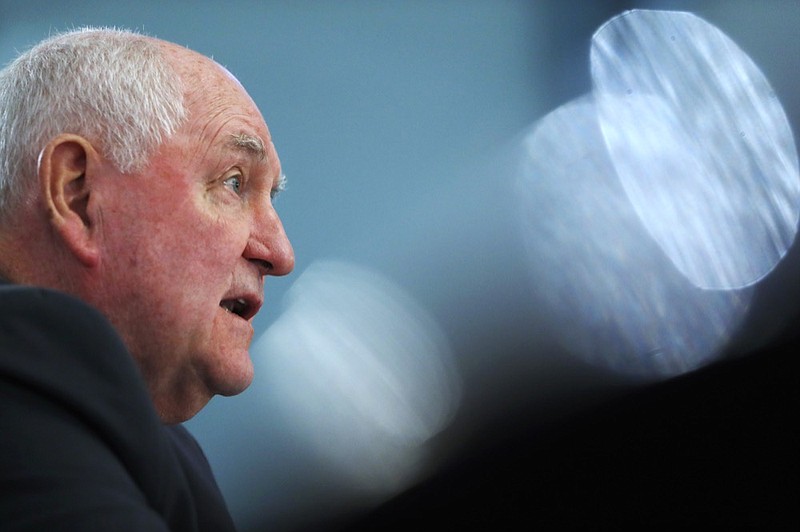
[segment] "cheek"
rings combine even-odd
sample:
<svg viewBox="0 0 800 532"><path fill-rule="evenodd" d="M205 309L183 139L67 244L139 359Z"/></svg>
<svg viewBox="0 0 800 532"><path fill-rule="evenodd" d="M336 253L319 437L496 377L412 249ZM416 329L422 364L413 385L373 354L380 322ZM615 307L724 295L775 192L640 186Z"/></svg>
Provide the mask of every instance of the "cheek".
<svg viewBox="0 0 800 532"><path fill-rule="evenodd" d="M162 247L157 254L163 257L168 257L169 264L164 266L171 276L180 294L175 294L176 298L183 300L187 305L199 305L200 312L214 312L220 300L229 289L238 266L241 262L249 233L236 224L230 223L220 217L199 216L195 213L194 217L187 217L174 226L173 234L162 242Z"/></svg>
<svg viewBox="0 0 800 532"><path fill-rule="evenodd" d="M241 217L210 202L208 197L197 195L194 201L185 201L177 205L172 206L172 210L156 225L156 231L167 237L163 242L165 255L172 255L184 258L189 262L203 261L206 266L234 261L240 256L246 244L248 233L243 223L238 223Z"/></svg>
<svg viewBox="0 0 800 532"><path fill-rule="evenodd" d="M191 312L193 306L197 311L210 312L205 306L197 308L200 303L219 298L229 288L232 276L247 244L249 233L246 216L232 205L218 204L195 185L178 180L161 187L158 183L135 188L129 197L111 206L105 217L103 228L107 236L106 259L112 280L129 281L123 291L140 291L139 298L158 298L162 306L182 307ZM142 291L150 292L143 296Z"/></svg>
<svg viewBox="0 0 800 532"><path fill-rule="evenodd" d="M185 257L193 262L202 260L201 268L212 271L222 268L231 273L236 265L242 258L247 242L249 233L243 228L222 219L217 219L205 223L197 222L187 227L185 233L186 237L179 244Z"/></svg>

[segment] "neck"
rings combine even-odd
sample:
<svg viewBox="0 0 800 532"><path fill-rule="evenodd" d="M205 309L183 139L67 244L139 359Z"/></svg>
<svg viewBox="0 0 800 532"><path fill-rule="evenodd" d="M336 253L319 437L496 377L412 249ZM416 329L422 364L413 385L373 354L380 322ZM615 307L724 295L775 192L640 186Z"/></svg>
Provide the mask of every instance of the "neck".
<svg viewBox="0 0 800 532"><path fill-rule="evenodd" d="M41 222L37 220L20 219L14 225L4 224L0 227L0 277L12 283L52 288L76 294L76 274L64 247L58 245L50 231L42 228Z"/></svg>

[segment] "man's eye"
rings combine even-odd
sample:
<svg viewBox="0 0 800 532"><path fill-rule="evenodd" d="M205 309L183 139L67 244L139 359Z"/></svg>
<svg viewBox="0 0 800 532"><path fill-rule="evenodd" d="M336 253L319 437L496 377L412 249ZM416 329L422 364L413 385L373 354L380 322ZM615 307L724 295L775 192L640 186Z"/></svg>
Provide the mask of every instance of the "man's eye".
<svg viewBox="0 0 800 532"><path fill-rule="evenodd" d="M239 194L241 190L242 182L242 176L238 174L229 177L224 180L223 184L228 187L236 193Z"/></svg>

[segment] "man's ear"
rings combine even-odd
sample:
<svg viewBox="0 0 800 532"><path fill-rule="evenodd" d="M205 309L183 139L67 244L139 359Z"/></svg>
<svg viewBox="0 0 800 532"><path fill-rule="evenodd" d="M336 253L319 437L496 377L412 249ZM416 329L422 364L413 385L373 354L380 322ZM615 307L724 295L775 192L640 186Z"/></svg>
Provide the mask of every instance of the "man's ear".
<svg viewBox="0 0 800 532"><path fill-rule="evenodd" d="M88 140L83 137L72 134L61 134L52 139L45 147L39 157L38 172L41 197L52 227L56 235L60 236L66 246L79 261L88 267L96 266L99 261L99 250L97 246L95 224L89 203L92 195L91 188L97 172L101 165L99 155Z"/></svg>

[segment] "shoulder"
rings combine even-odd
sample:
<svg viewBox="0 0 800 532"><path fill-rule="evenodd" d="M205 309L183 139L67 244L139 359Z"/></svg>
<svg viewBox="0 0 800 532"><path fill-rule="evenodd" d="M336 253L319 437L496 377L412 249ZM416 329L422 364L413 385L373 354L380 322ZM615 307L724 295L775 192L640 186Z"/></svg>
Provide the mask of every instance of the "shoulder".
<svg viewBox="0 0 800 532"><path fill-rule="evenodd" d="M167 431L174 445L178 459L187 478L194 499L197 505L198 521L202 523L205 529L218 531L233 530L234 525L228 509L206 457L197 441L182 425L167 426Z"/></svg>
<svg viewBox="0 0 800 532"><path fill-rule="evenodd" d="M7 336L28 332L30 328L46 326L51 335L64 335L68 337L81 331L80 326L98 328L100 333L109 332L113 333L113 329L101 313L83 301L67 294L51 289L29 286L6 284L0 281L0 333Z"/></svg>
<svg viewBox="0 0 800 532"><path fill-rule="evenodd" d="M44 527L59 522L78 524L90 519L111 519L110 514L128 515L134 522L149 523L155 514L146 508L159 508L168 495L160 486L159 475L174 467L171 446L166 438L137 367L113 328L99 312L75 298L52 290L0 284L0 420L0 521L18 523L36 520Z"/></svg>
<svg viewBox="0 0 800 532"><path fill-rule="evenodd" d="M0 285L0 376L17 384L61 400L79 410L105 411L119 409L130 412L132 407L148 410L152 410L145 386L135 363L121 340L111 325L100 312L76 298L53 290L15 285Z"/></svg>
<svg viewBox="0 0 800 532"><path fill-rule="evenodd" d="M137 366L116 331L99 311L69 295L46 289L0 284L0 405L0 524L27 530L113 529L118 530L231 530L233 525L204 456L194 439L181 427L165 427L157 415ZM209 518L214 526L205 527Z"/></svg>
<svg viewBox="0 0 800 532"><path fill-rule="evenodd" d="M62 343L66 342L68 347L73 344L81 344L90 341L115 350L125 350L121 342L112 327L101 313L86 303L72 296L50 289L27 286L0 284L0 332L5 340L2 346L5 351L25 340L29 342L37 337L52 338ZM29 346L31 352L35 346Z"/></svg>

